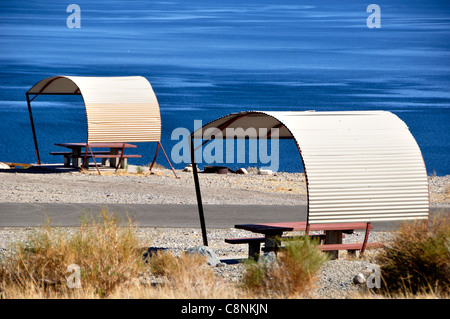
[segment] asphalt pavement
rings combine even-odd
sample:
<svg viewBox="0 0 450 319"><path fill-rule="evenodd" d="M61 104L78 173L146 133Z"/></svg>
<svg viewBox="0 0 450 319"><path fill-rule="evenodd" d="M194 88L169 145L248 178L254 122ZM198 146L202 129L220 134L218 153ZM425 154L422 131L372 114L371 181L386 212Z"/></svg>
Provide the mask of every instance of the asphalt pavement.
<svg viewBox="0 0 450 319"><path fill-rule="evenodd" d="M103 208L125 220L129 217L138 227L200 227L197 205L155 204L88 204L84 203L76 204L42 203L0 203L0 227L30 227L44 225L48 219L51 225L67 227L79 226L82 217L89 216L99 216ZM205 220L207 228L232 228L235 224L274 222L306 221L306 206L276 205L204 205ZM397 229L401 222L374 222L374 231L388 231ZM442 212L449 213L450 207L431 207L431 215Z"/></svg>

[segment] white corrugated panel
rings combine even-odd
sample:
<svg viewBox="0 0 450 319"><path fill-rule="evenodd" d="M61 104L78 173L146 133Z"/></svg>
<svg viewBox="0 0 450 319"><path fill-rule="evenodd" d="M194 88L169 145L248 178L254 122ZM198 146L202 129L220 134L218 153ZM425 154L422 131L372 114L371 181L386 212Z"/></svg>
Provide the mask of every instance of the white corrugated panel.
<svg viewBox="0 0 450 319"><path fill-rule="evenodd" d="M428 218L429 206L428 181L424 162L419 147L405 123L392 113L383 111L327 112L261 112L257 111L232 114L207 124L202 128L216 127L228 123L230 128L245 127L264 127L268 129L282 123L287 130L280 129L280 137L293 136L301 153L307 178L308 200L308 223L363 222L420 219ZM273 121L266 120L269 115Z"/></svg>
<svg viewBox="0 0 450 319"><path fill-rule="evenodd" d="M81 94L86 105L88 141L89 143L102 142L145 142L160 141L161 129L161 121L158 101L150 84L144 77L137 76L123 77L91 77L69 76L57 76L42 80L29 90L28 94Z"/></svg>
<svg viewBox="0 0 450 319"><path fill-rule="evenodd" d="M309 198L309 223L350 222L415 219L428 217L429 208L427 175L419 147L404 122L392 113L380 111L381 112L325 112L309 113L302 116L271 113L290 129L300 148L307 173Z"/></svg>

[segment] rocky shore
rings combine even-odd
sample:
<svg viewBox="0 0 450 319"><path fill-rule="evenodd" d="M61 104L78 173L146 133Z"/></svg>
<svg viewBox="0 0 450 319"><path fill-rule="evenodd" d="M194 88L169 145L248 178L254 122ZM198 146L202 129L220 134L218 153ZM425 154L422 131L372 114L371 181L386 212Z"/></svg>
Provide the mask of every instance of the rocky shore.
<svg viewBox="0 0 450 319"><path fill-rule="evenodd" d="M118 174L106 173L100 176L92 173L53 173L22 170L18 172L0 172L0 202L77 203L163 204L197 204L191 172L176 171L180 179L175 179L170 170L157 170L154 175L139 173ZM227 174L200 174L204 204L223 204L293 205L304 204L306 200L306 191L304 174L296 173L278 173L274 175L259 175L255 173L247 175ZM363 258L354 259L341 251L339 259L328 261L322 270L315 289L309 295L313 298L348 298L364 289L364 285L355 285L352 280L358 273L369 274L373 265L376 250L366 252ZM245 231L231 229L208 229L208 236L210 247L222 262L214 268L216 275L228 281L238 282L242 275L242 266L238 261L247 256L247 245L229 245L224 242L224 238L246 236ZM179 252L198 245L202 236L199 228L151 228L139 227L136 231L144 247L163 247ZM429 176L431 206L450 206L450 176ZM11 251L13 243L24 241L33 228L0 227L0 256L6 257ZM393 234L388 232L372 232L368 241L386 243L391 239ZM362 240L363 233L356 232L345 237L343 242L358 242ZM142 282L153 280L143 277ZM75 229L67 228L68 233Z"/></svg>
<svg viewBox="0 0 450 319"><path fill-rule="evenodd" d="M148 172L136 173L136 167L130 166L128 173L118 173L104 172L101 176L92 170L88 173L71 172L67 173L57 173L35 169L15 170L0 170L0 202L45 203L106 203L129 204L196 204L196 198L192 174L177 169L176 173L179 178L175 178L171 171L166 169L155 170L152 176ZM280 173L269 175L262 175L255 173L243 174L200 174L200 182L202 189L202 196L204 204L269 205L297 205L306 203L306 185L304 173ZM450 206L450 176L429 176L430 202L431 206Z"/></svg>

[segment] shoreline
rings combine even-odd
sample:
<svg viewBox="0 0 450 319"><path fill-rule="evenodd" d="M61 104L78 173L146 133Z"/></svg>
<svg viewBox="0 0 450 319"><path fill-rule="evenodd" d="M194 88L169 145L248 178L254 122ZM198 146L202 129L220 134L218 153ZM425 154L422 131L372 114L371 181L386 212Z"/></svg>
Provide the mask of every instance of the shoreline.
<svg viewBox="0 0 450 319"><path fill-rule="evenodd" d="M173 175L172 171L167 169L154 169L154 174L144 173L133 173L137 167L129 165L129 173L105 173L98 175L91 170L88 174L74 171L64 173L47 171L39 169L0 170L0 203L61 203L136 204L197 204L195 190L192 173L181 170L176 170L177 180ZM287 173L281 172L270 175L260 175L256 173L242 174L215 174L203 173L199 174L200 183L202 191L203 204L232 205L305 205L307 197L306 186L304 173ZM431 175L428 179L431 207L450 206L450 175L442 176Z"/></svg>

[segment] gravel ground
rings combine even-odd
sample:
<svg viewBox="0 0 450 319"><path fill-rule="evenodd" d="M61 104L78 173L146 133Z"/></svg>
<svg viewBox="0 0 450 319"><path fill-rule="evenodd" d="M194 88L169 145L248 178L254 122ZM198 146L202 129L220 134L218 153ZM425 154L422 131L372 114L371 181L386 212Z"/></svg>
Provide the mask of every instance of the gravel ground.
<svg viewBox="0 0 450 319"><path fill-rule="evenodd" d="M0 170L0 202L51 203L106 203L129 204L196 204L196 199L192 173L177 170L177 180L170 170L155 170L155 175L141 174L131 174L125 175L106 173L100 176L95 173L86 174L74 173L57 174L53 173L28 173L9 173L5 173ZM269 176L254 174L243 175L237 174L200 174L200 182L202 189L202 199L205 204L276 205L297 205L306 203L306 190L305 177L303 173L277 173ZM450 205L450 175L445 176L429 176L430 199L431 205L436 206Z"/></svg>
<svg viewBox="0 0 450 319"><path fill-rule="evenodd" d="M155 171L156 175L141 175L133 174L127 175L105 174L101 175L73 173L60 174L0 173L0 202L45 203L106 203L129 204L197 204L192 173L178 171L176 175L180 178L176 180L170 170ZM202 199L205 204L224 204L297 205L306 202L306 190L303 174L294 174L280 173L275 176L266 176L254 174L245 175L229 174L225 175L215 174L201 174Z"/></svg>
<svg viewBox="0 0 450 319"><path fill-rule="evenodd" d="M108 174L103 175L72 173L57 174L53 173L25 173L24 169L21 173L0 172L0 202L80 203L163 204L196 204L196 200L191 173L176 171L180 179L175 179L169 170L155 171L156 175L142 175L130 174L126 175ZM305 203L306 193L304 175L299 173L278 173L271 176L264 176L255 174L237 175L201 174L202 197L205 204L233 204L296 205ZM347 256L345 252L340 252L339 260L332 260L327 262L320 273L316 288L311 293L311 298L345 298L365 288L353 284L353 278L359 273L369 275L376 251L365 252L364 257L355 259ZM224 242L224 238L247 236L245 231L234 229L208 229L208 237L210 246L216 254L224 263L214 268L215 274L232 282L238 282L242 274L242 265L235 261L247 256L247 245L229 245ZM201 229L179 228L141 228L136 229L144 247L159 247L171 249L176 252L183 251L190 247L198 246L201 241ZM430 176L429 180L431 203L434 206L450 205L450 176ZM0 228L0 254L4 259L11 251L11 243L25 241L28 234L35 229L29 228ZM372 232L368 241L386 243L392 238L393 234L388 232ZM361 242L364 234L356 231L354 235L347 235L343 242Z"/></svg>

